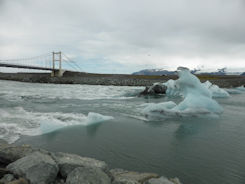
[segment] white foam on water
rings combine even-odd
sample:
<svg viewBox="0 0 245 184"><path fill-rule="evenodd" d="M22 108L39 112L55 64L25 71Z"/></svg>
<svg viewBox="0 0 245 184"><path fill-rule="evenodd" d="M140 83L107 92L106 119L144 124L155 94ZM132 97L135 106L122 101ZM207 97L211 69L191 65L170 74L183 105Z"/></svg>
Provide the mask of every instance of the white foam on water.
<svg viewBox="0 0 245 184"><path fill-rule="evenodd" d="M178 69L178 73L179 79L175 80L171 80L166 83L170 86L168 93L169 94L177 94L183 97L183 101L178 104L176 104L172 101L155 104L152 103L147 105L143 110L142 113L149 117L160 116L164 117L175 116L173 117L180 116L187 116L212 115L210 114L218 115L222 113L223 109L211 96L219 94L225 94L222 89L220 92L215 86L210 91L210 86L212 86L210 83L202 84L198 78L192 74L190 72L188 69L180 67Z"/></svg>
<svg viewBox="0 0 245 184"><path fill-rule="evenodd" d="M11 123L1 123L0 126L0 139L2 139L8 142L8 143L12 143L18 140L20 136L21 132L21 130L22 129L18 128L17 124Z"/></svg>
<svg viewBox="0 0 245 184"><path fill-rule="evenodd" d="M142 87L116 86L107 86L93 85L59 84L45 84L29 83L9 81L0 80L0 84L1 88L0 95L6 99L10 101L20 101L26 98L41 99L75 99L84 100L107 99L127 99L132 98L137 96L136 91L140 91L144 88Z"/></svg>
<svg viewBox="0 0 245 184"><path fill-rule="evenodd" d="M93 124L113 119L113 116L105 116L94 112L90 112L87 116L81 113L73 113L51 112L47 113L33 112L29 112L25 110L21 107L15 107L17 108L12 108L0 109L0 117L1 115L0 124L0 138L5 140L10 143L12 143L19 139L21 135L25 135L32 136L40 135L58 130L59 129L70 126L79 125L87 126Z"/></svg>

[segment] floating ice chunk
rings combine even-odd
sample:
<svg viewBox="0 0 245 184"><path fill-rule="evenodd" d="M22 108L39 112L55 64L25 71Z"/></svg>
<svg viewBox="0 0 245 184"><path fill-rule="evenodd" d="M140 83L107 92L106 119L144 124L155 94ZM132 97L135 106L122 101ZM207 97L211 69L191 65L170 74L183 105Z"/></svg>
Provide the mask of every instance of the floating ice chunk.
<svg viewBox="0 0 245 184"><path fill-rule="evenodd" d="M173 110L180 111L180 112L182 111L189 110L203 112L207 112L219 114L223 112L223 108L214 100L213 99L203 95L191 94L187 94L183 101L179 103L176 107L173 108Z"/></svg>
<svg viewBox="0 0 245 184"><path fill-rule="evenodd" d="M89 111L88 116L86 116L82 114L66 114L60 115L62 114L52 116L53 119L50 121L43 121L40 123L40 127L42 134L45 133L53 132L54 131L68 126L77 125L82 125L86 126L97 123L110 120L115 118L111 117L113 116L105 116L98 113L90 112Z"/></svg>
<svg viewBox="0 0 245 184"><path fill-rule="evenodd" d="M234 88L241 91L245 91L245 87L243 86L239 86L241 87L239 87Z"/></svg>
<svg viewBox="0 0 245 184"><path fill-rule="evenodd" d="M184 97L191 93L194 95L198 95L197 94L211 98L211 93L208 89L204 87L200 81L195 75L191 74L189 70L188 69L183 67L179 67L177 71L177 73L179 77L179 79L175 81L175 85L179 88L180 92Z"/></svg>
<svg viewBox="0 0 245 184"><path fill-rule="evenodd" d="M168 85L168 89L167 94L178 94L185 99L177 105L173 101L154 104L150 104L143 109L143 113L148 116L152 116L152 114L156 115L157 113L166 116L185 116L192 115L190 116L201 114L220 114L223 112L223 108L214 100L211 98L214 92L221 93L218 89L214 86L212 94L212 92L209 87L211 87L210 83L202 84L198 78L192 74L190 72L187 68L180 67L177 72L179 77L179 79L175 81L174 80L170 80L164 84Z"/></svg>
<svg viewBox="0 0 245 184"><path fill-rule="evenodd" d="M89 113L86 121L87 125L88 125L101 122L110 120L115 119L111 116L105 116L98 113L90 112Z"/></svg>
<svg viewBox="0 0 245 184"><path fill-rule="evenodd" d="M171 79L164 83L162 84L167 86L167 89L166 94L170 96L186 96L189 92L196 93L196 92L200 93L205 96L211 97L212 95L210 91L203 85L202 84L198 78L189 72L189 70L183 67L180 68L179 67L177 73L179 77L179 79L177 80L173 80ZM180 69L182 70L179 70Z"/></svg>
<svg viewBox="0 0 245 184"><path fill-rule="evenodd" d="M245 92L245 87L243 86L239 86L241 87L231 88L226 89L226 91L230 94L241 94Z"/></svg>
<svg viewBox="0 0 245 184"><path fill-rule="evenodd" d="M154 104L156 103L149 103L144 106L147 106L143 109L143 113L147 114L149 112L164 111L169 109L173 109L176 105L177 104L171 101L167 102L165 102Z"/></svg>
<svg viewBox="0 0 245 184"><path fill-rule="evenodd" d="M180 92L177 86L176 85L174 80L171 79L166 82L162 84L166 86L167 86L166 94L169 96L180 96Z"/></svg>
<svg viewBox="0 0 245 184"><path fill-rule="evenodd" d="M212 95L212 97L228 97L230 96L228 92L225 90L220 88L216 85L213 84L209 81L207 81L201 84L203 85L207 88L208 88Z"/></svg>
<svg viewBox="0 0 245 184"><path fill-rule="evenodd" d="M173 80L171 79L164 83L162 84L166 86L167 86L166 94L169 96L184 96L186 92L187 93L190 88L182 88L182 85L186 86L190 86L190 87L194 85L199 88L201 93L205 93L206 96L219 97L228 97L230 96L228 92L225 90L220 88L216 85L213 84L209 81L207 81L203 83L201 83L199 79L189 72L189 70L185 68L183 68L180 73L180 71L179 69L178 74L180 78L177 80ZM203 89L206 88L208 89Z"/></svg>
<svg viewBox="0 0 245 184"><path fill-rule="evenodd" d="M62 128L70 126L79 125L87 126L95 123L99 123L105 121L113 119L113 116L106 116L96 113L90 112L87 116L81 113L71 113L51 112L47 113L35 112L30 112L25 110L21 107L17 107L15 108L10 108L0 109L0 139L4 139L10 143L12 143L19 139L21 135L33 136L40 135L52 132Z"/></svg>

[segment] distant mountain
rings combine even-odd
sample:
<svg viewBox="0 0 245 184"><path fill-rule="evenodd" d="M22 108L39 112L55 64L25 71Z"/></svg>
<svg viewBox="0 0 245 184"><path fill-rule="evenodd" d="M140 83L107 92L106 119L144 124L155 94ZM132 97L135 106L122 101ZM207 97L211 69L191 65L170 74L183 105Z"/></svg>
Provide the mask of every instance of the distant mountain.
<svg viewBox="0 0 245 184"><path fill-rule="evenodd" d="M162 69L146 69L136 72L132 73L132 75L174 75L175 73L175 71L170 71Z"/></svg>
<svg viewBox="0 0 245 184"><path fill-rule="evenodd" d="M210 75L244 75L245 77L245 72L241 74L241 72L235 72L227 71L227 68L220 68L222 69L218 69L215 71L208 71L197 69L191 70L191 73L195 74ZM132 73L132 75L176 75L175 71L170 71L163 69L145 69L140 71Z"/></svg>
<svg viewBox="0 0 245 184"><path fill-rule="evenodd" d="M209 75L227 75L227 73L226 72L222 72L218 71L219 72L199 72L195 74Z"/></svg>
<svg viewBox="0 0 245 184"><path fill-rule="evenodd" d="M239 75L244 76L245 76L245 72Z"/></svg>
<svg viewBox="0 0 245 184"><path fill-rule="evenodd" d="M227 71L226 73L227 68L223 68L219 69L217 71L211 72L207 72L200 70L194 73L196 74L211 75L227 75Z"/></svg>
<svg viewBox="0 0 245 184"><path fill-rule="evenodd" d="M171 71L163 69L146 69L136 72L132 73L132 75L158 75L162 76L163 75L176 75L176 71ZM191 73L196 74L194 73L201 71L199 70L193 69L195 70L191 70Z"/></svg>
<svg viewBox="0 0 245 184"><path fill-rule="evenodd" d="M217 69L217 71L208 71L210 72L200 70L195 73L196 74L201 74L206 75L204 74L209 75L242 75L241 73L243 72L238 72L230 70L229 70L226 68L220 68L222 69Z"/></svg>

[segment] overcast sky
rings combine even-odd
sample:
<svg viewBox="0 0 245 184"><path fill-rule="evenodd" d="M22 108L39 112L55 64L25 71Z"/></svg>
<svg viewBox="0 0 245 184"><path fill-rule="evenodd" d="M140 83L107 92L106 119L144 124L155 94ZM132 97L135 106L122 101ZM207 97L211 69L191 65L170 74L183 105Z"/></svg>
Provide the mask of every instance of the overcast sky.
<svg viewBox="0 0 245 184"><path fill-rule="evenodd" d="M62 51L77 61L84 71L106 73L129 73L146 68L157 68L176 69L178 65L194 68L200 67L213 68L227 67L232 68L245 68L245 0L240 0L0 0L0 59L33 56L54 51Z"/></svg>

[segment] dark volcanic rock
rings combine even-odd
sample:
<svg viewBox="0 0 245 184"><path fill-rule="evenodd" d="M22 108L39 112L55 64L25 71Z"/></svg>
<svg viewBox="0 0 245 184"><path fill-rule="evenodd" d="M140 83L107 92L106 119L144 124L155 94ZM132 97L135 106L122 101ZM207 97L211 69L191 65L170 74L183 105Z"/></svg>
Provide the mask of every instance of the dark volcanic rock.
<svg viewBox="0 0 245 184"><path fill-rule="evenodd" d="M160 83L156 84L154 84L154 85L150 87L146 87L144 91L139 94L141 95L149 95L162 94L166 94L167 86L163 85Z"/></svg>
<svg viewBox="0 0 245 184"><path fill-rule="evenodd" d="M48 155L40 152L35 152L33 153L28 155L8 165L7 168L8 169L16 175L20 177L23 177L27 179L33 184L38 184L43 183L48 184L54 182L58 172L58 167L54 160Z"/></svg>
<svg viewBox="0 0 245 184"><path fill-rule="evenodd" d="M111 184L111 180L101 169L97 168L96 168L78 167L68 174L66 181L66 184L81 184L85 183L90 184Z"/></svg>
<svg viewBox="0 0 245 184"><path fill-rule="evenodd" d="M87 167L98 168L106 172L108 171L108 167L106 163L102 161L96 160L91 158L83 157L77 155L65 153L56 153L52 155L54 159L58 165L60 169L60 173L62 177L66 178L69 173L73 170L78 167Z"/></svg>

